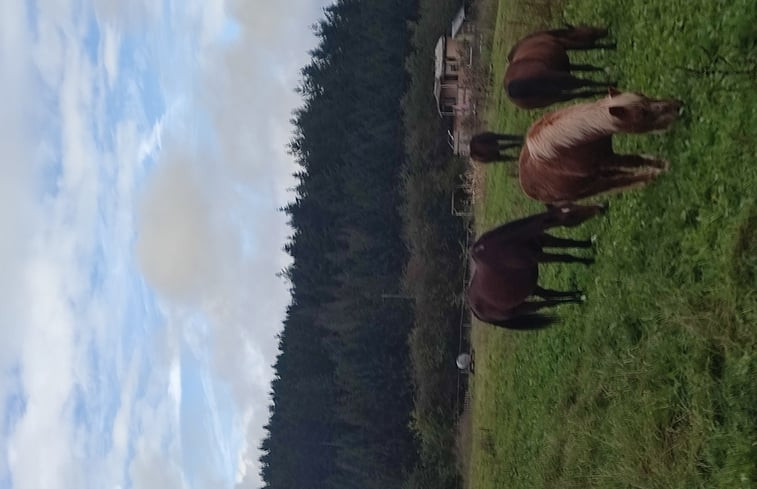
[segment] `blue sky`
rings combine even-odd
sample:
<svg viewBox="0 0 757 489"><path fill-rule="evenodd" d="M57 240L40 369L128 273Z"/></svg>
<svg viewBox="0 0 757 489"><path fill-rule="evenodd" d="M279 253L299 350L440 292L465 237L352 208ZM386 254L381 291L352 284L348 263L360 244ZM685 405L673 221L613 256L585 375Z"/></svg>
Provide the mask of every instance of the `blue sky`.
<svg viewBox="0 0 757 489"><path fill-rule="evenodd" d="M279 331L289 296L276 274L289 263L281 248L290 232L279 209L288 202L294 166L286 152L291 112L300 102L294 90L302 66L315 42L310 27L320 16L324 1L138 0L27 0L0 4L0 88L8 100L0 116L2 162L0 174L0 311L0 488L259 488L258 448L268 414L268 394Z"/></svg>

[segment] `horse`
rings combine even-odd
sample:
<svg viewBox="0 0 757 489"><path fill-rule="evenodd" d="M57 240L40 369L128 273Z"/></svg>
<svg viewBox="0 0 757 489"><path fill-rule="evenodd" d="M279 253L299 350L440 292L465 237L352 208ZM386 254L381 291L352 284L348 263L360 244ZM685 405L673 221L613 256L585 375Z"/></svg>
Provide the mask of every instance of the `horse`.
<svg viewBox="0 0 757 489"><path fill-rule="evenodd" d="M512 156L505 153L505 150L512 148L520 148L523 142L523 137L519 135L502 134L493 132L483 132L475 135L471 138L469 145L469 154L472 160L482 163L487 163L499 161L517 161L518 157L516 154Z"/></svg>
<svg viewBox="0 0 757 489"><path fill-rule="evenodd" d="M640 133L663 130L669 127L677 117L683 102L672 99L653 99L639 93L627 92L621 93L611 88L608 96L595 102L579 104L548 113L534 123L528 131L518 162L521 189L530 197L547 204L557 204L575 201L601 193L646 184L668 169L669 164L667 160L649 156L616 154L612 148L612 135L617 132Z"/></svg>
<svg viewBox="0 0 757 489"><path fill-rule="evenodd" d="M556 317L537 312L542 308L553 307L561 304L583 302L582 291L560 291L545 289L538 285L539 263L556 262L592 264L594 259L577 257L567 254L553 254L542 251L544 247L566 248L571 247L588 248L592 246L591 240L576 240L556 237L545 233L547 229L558 226L574 227L606 210L606 205L585 205L570 204L559 207L549 207L547 211L508 223L486 232L472 245L470 253L472 268L472 273L466 293L466 300L473 315L481 321L500 327L523 330L544 328L556 322ZM542 301L528 301L529 296L539 296Z"/></svg>
<svg viewBox="0 0 757 489"><path fill-rule="evenodd" d="M512 48L507 57L509 64L504 77L504 84L508 97L519 107L526 109L542 108L552 104L577 98L587 98L602 94L609 86L614 86L616 82L598 82L573 76L570 71L604 71L600 68L587 64L571 64L566 50L614 49L616 44L598 44L598 40L607 37L608 31L604 28L584 26L574 27L570 26L566 28L536 32L522 39ZM605 90L590 90L576 91L588 87L601 87Z"/></svg>

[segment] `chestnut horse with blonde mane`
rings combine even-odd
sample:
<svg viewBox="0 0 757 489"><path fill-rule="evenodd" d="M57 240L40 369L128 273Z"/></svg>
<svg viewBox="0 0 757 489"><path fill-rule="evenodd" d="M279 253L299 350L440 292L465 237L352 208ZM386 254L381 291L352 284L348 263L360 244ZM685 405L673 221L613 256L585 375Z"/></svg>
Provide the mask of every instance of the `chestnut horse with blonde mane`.
<svg viewBox="0 0 757 489"><path fill-rule="evenodd" d="M517 106L526 109L541 108L552 104L577 98L586 98L602 94L610 86L614 86L615 82L598 82L573 76L570 71L603 71L601 68L586 64L571 64L566 50L582 50L608 48L615 48L614 44L597 44L598 40L607 36L607 29L586 26L536 32L522 39L513 47L508 55L509 65L505 73L504 82L507 95ZM601 87L605 90L593 90L575 91L587 87Z"/></svg>
<svg viewBox="0 0 757 489"><path fill-rule="evenodd" d="M614 152L612 146L612 135L617 132L632 133L641 133L666 129L674 122L682 105L680 101L669 99L652 99L638 93L610 91L609 96L595 102L579 104L549 113L538 120L529 129L519 160L519 176L521 187L529 197L548 204L557 204L575 201L608 191L644 184L652 180L668 168L668 161L654 157L637 155L619 155Z"/></svg>
<svg viewBox="0 0 757 489"><path fill-rule="evenodd" d="M550 207L546 212L514 221L493 229L483 234L473 245L470 252L472 273L466 293L466 300L474 316L480 320L500 327L523 330L544 328L555 322L555 317L538 313L540 309L567 303L583 302L581 291L569 291L565 292L545 289L538 285L539 263L552 262L578 262L588 265L593 263L593 259L576 257L568 254L554 254L543 252L544 247L566 248L571 247L587 248L593 246L590 240L581 241L551 236L544 230L558 226L574 227L604 211L607 207L600 205L585 206L571 204L559 207ZM538 301L526 300L532 295L545 299Z"/></svg>

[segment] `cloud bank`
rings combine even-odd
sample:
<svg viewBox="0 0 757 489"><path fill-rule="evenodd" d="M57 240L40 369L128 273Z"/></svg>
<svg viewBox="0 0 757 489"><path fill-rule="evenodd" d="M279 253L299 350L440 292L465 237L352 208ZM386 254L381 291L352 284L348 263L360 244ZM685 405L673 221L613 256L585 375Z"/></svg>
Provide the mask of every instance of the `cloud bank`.
<svg viewBox="0 0 757 489"><path fill-rule="evenodd" d="M0 389L0 486L18 488L110 487L161 488L259 487L258 448L268 414L268 392L288 291L275 275L289 263L281 249L290 231L278 208L286 204L294 166L286 152L291 111L300 102L293 90L314 40L309 26L319 17L324 2L299 0L290 2L188 1L41 0L36 2L2 2L0 9L0 90L9 95L0 116L0 149L6 161L0 167L0 268Z"/></svg>

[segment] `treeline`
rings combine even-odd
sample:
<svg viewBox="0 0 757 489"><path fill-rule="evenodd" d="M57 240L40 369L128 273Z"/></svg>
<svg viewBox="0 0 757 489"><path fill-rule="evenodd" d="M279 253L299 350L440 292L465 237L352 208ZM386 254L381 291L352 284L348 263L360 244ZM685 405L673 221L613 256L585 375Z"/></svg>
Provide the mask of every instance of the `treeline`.
<svg viewBox="0 0 757 489"><path fill-rule="evenodd" d="M434 83L434 48L440 35L449 31L451 20L460 8L460 0L419 0L419 15L412 32L411 51L406 61L410 82L403 103L406 152L406 163L403 169L403 214L406 243L409 251L408 262L403 280L405 290L415 298L415 319L410 341L415 397L413 427L419 442L419 461L406 486L415 489L450 489L461 487L462 482L456 463L455 438L458 410L457 373L454 362L459 346L460 310L460 295L464 272L464 251L461 245L465 238L467 224L450 212L450 197L467 165L462 159L453 157L446 141L447 125L439 116L432 91Z"/></svg>
<svg viewBox="0 0 757 489"><path fill-rule="evenodd" d="M299 164L295 200L284 209L295 232L286 247L294 262L284 273L290 282L292 298L281 335L272 388L271 415L262 449L262 477L268 489L343 488L383 489L402 486L417 462L417 445L409 427L413 398L407 339L413 324L413 303L401 294L401 279L408 252L402 240L403 223L399 211L402 185L400 175L404 158L403 127L400 100L408 84L404 64L409 42L408 22L413 20L417 8L413 0L338 0L315 27L320 42L302 72L301 93L305 103L293 116L295 130L290 149Z"/></svg>
<svg viewBox="0 0 757 489"><path fill-rule="evenodd" d="M320 41L302 75L303 106L294 113L291 151L300 165L295 201L285 208L295 233L285 248L295 261L285 273L291 285L292 299L282 333L272 389L271 416L262 446L262 478L270 489L357 488L454 489L462 485L453 454L457 377L454 361L458 346L459 306L456 302L463 274L460 244L465 234L464 223L450 214L449 201L464 162L453 158L433 98L433 48L461 4L454 0L340 0L327 9L315 29Z"/></svg>

